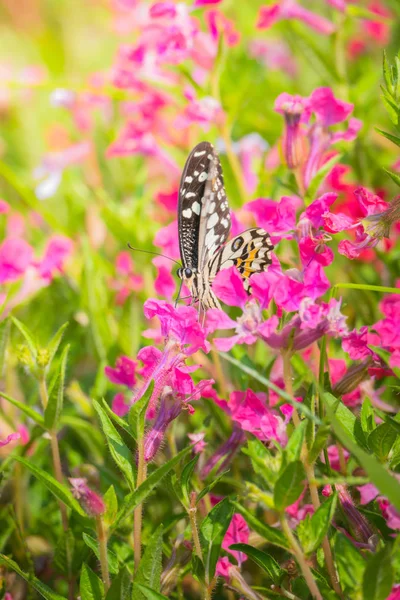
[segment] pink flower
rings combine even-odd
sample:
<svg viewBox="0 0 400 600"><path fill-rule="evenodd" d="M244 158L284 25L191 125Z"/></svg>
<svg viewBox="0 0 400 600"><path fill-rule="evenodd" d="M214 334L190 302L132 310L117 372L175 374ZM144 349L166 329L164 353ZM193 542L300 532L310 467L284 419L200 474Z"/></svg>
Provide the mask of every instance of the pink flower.
<svg viewBox="0 0 400 600"><path fill-rule="evenodd" d="M116 367L112 368L107 365L104 370L107 377L112 383L119 385L123 385L131 389L135 386L136 382L136 374L137 362L132 360L126 356L120 356L116 362Z"/></svg>
<svg viewBox="0 0 400 600"><path fill-rule="evenodd" d="M222 0L195 0L193 6L196 8L209 5L213 5L221 3Z"/></svg>
<svg viewBox="0 0 400 600"><path fill-rule="evenodd" d="M10 209L10 208L9 204L5 201L1 199L0 200L0 214L5 214L9 213Z"/></svg>
<svg viewBox="0 0 400 600"><path fill-rule="evenodd" d="M176 213L177 208L178 204L178 188L174 188L167 192L158 191L155 198L157 203L165 208L169 212Z"/></svg>
<svg viewBox="0 0 400 600"><path fill-rule="evenodd" d="M264 139L258 133L251 133L240 139L235 145L235 150L237 151L241 164L246 187L249 194L253 194L256 189L258 184L258 175L261 165L261 160L268 146Z"/></svg>
<svg viewBox="0 0 400 600"><path fill-rule="evenodd" d="M317 119L322 126L326 127L343 122L347 119L353 110L354 105L337 99L335 98L331 89L327 87L322 87L314 90L309 99L309 107L315 114Z"/></svg>
<svg viewBox="0 0 400 600"><path fill-rule="evenodd" d="M393 587L390 594L386 600L400 600L400 584L397 584L393 586Z"/></svg>
<svg viewBox="0 0 400 600"><path fill-rule="evenodd" d="M129 412L130 408L131 405L127 405L125 402L125 398L123 393L119 392L113 398L111 407L113 412L118 416L123 417Z"/></svg>
<svg viewBox="0 0 400 600"><path fill-rule="evenodd" d="M50 153L45 156L39 166L35 169L34 174L35 179L41 179L35 190L35 194L39 200L44 200L53 196L56 192L62 179L63 171L67 168L74 165L81 164L88 156L91 150L91 146L90 142L82 142L71 146L62 151Z"/></svg>
<svg viewBox="0 0 400 600"><path fill-rule="evenodd" d="M144 305L144 315L149 319L156 317L160 320L162 335L177 343L183 352L187 357L202 348L207 353L209 347L205 337L205 333L202 329L198 321L198 316L195 308L181 305L176 308L164 301L160 300L148 299Z"/></svg>
<svg viewBox="0 0 400 600"><path fill-rule="evenodd" d="M73 494L76 499L78 499L89 516L93 517L97 517L101 515L106 511L106 507L102 498L87 486L87 480L84 478L69 478Z"/></svg>
<svg viewBox="0 0 400 600"><path fill-rule="evenodd" d="M240 40L240 33L236 29L233 21L229 19L220 11L216 9L208 11L205 15L211 35L216 43L220 35L223 35L225 41L228 46L232 47L238 44Z"/></svg>
<svg viewBox="0 0 400 600"><path fill-rule="evenodd" d="M326 35L331 35L335 30L335 25L328 20L304 8L294 0L282 0L278 3L261 7L258 18L257 27L260 29L267 29L280 20L287 19L292 19L301 21L317 32Z"/></svg>
<svg viewBox="0 0 400 600"><path fill-rule="evenodd" d="M73 249L73 243L71 239L60 235L55 235L48 240L43 257L37 266L40 276L50 282L56 273L63 273L64 263L71 253Z"/></svg>
<svg viewBox="0 0 400 600"><path fill-rule="evenodd" d="M205 433L206 432L199 432L197 433L189 433L188 436L192 445L193 445L193 450L195 454L198 454L204 451L208 444L204 441Z"/></svg>
<svg viewBox="0 0 400 600"><path fill-rule="evenodd" d="M33 251L30 245L25 240L18 238L6 238L0 246L0 283L4 283L14 281L23 276L28 268L32 264L33 256Z"/></svg>
<svg viewBox="0 0 400 600"><path fill-rule="evenodd" d="M219 463L219 464L216 474L223 472L231 463L237 451L246 438L243 429L234 421L232 433L229 438L222 444L219 447L204 466L201 472L201 477L204 478L213 470L215 466Z"/></svg>
<svg viewBox="0 0 400 600"><path fill-rule="evenodd" d="M231 521L222 543L222 548L232 554L236 559L240 567L240 565L248 558L244 553L229 549L231 545L241 543L248 543L249 539L249 528L244 518L239 514L234 514Z"/></svg>
<svg viewBox="0 0 400 600"><path fill-rule="evenodd" d="M378 490L373 484L369 483L361 486L358 486L357 489L359 491L360 495L360 504L363 505L367 504L374 500L379 494Z"/></svg>
<svg viewBox="0 0 400 600"><path fill-rule="evenodd" d="M11 442L20 439L21 437L20 433L10 433L4 440L0 440L0 448L5 446L9 444Z"/></svg>
<svg viewBox="0 0 400 600"><path fill-rule="evenodd" d="M355 329L343 338L342 343L342 347L345 352L347 352L352 360L359 360L363 359L372 354L372 352L368 347L368 327L364 326L358 331Z"/></svg>
<svg viewBox="0 0 400 600"><path fill-rule="evenodd" d="M219 101L210 96L205 96L199 99L195 98L194 94L191 94L186 96L188 97L188 103L183 112L183 113L178 116L175 122L175 127L179 129L186 129L195 124L199 125L205 132L209 131L210 127L214 126L219 123L222 123L225 117L222 107Z"/></svg>
<svg viewBox="0 0 400 600"><path fill-rule="evenodd" d="M175 291L176 287L175 278L171 275L170 270L166 265L167 262L165 258L161 257L157 257L152 260L157 269L157 275L154 283L154 287L157 294L158 295L171 300Z"/></svg>
<svg viewBox="0 0 400 600"><path fill-rule="evenodd" d="M162 251L165 255L175 259L180 257L179 245L178 230L177 220L162 228L158 229L154 239L154 245L160 247Z"/></svg>
<svg viewBox="0 0 400 600"><path fill-rule="evenodd" d="M283 42L276 39L272 40L256 39L250 41L249 48L249 54L260 62L270 70L275 71L286 72L290 77L294 77L297 72L297 67L295 59L288 46Z"/></svg>
<svg viewBox="0 0 400 600"><path fill-rule="evenodd" d="M394 530L400 530L400 514L393 505L389 503L389 502L386 498L380 497L378 501L379 506L382 512L382 514L386 521L388 527Z"/></svg>
<svg viewBox="0 0 400 600"><path fill-rule="evenodd" d="M111 281L111 288L117 292L116 297L116 303L119 305L123 305L132 292L137 292L143 289L144 283L143 277L135 273L134 269L134 265L131 254L127 251L123 251L118 254L116 260L116 267L117 277Z"/></svg>
<svg viewBox="0 0 400 600"><path fill-rule="evenodd" d="M294 230L296 226L296 210L300 204L300 200L296 197L291 197L283 196L279 202L264 198L260 198L245 204L243 208L254 215L257 226L261 227L270 233L274 242L284 238L290 238L290 231Z"/></svg>

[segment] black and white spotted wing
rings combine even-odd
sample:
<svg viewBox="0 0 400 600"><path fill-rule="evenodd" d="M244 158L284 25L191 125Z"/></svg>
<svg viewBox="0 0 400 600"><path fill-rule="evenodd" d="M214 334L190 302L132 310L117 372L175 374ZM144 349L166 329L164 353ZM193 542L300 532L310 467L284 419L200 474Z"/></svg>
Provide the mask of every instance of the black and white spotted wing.
<svg viewBox="0 0 400 600"><path fill-rule="evenodd" d="M228 237L231 224L230 213L223 182L222 170L219 159L212 145L208 142L201 142L192 151L187 159L181 180L179 192L178 224L180 251L183 267L201 272L217 249L224 244Z"/></svg>

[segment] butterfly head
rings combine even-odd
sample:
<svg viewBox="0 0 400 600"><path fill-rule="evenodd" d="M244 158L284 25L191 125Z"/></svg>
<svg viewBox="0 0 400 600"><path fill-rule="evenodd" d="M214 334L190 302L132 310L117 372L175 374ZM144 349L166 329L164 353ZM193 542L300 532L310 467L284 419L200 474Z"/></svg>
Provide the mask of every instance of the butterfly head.
<svg viewBox="0 0 400 600"><path fill-rule="evenodd" d="M193 280L194 274L195 276L195 271L192 269L187 267L185 268L181 268L177 270L177 274L180 279L183 280L186 285Z"/></svg>

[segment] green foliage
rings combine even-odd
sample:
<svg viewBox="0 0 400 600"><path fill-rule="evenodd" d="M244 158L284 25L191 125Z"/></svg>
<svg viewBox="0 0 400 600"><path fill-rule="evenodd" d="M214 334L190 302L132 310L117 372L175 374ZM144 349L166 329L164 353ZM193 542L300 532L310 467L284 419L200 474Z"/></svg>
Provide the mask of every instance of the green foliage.
<svg viewBox="0 0 400 600"><path fill-rule="evenodd" d="M274 486L274 505L277 511L282 512L287 507L295 502L303 491L306 479L306 476L303 464L299 459L288 464L279 477Z"/></svg>
<svg viewBox="0 0 400 600"><path fill-rule="evenodd" d="M162 565L162 553L163 531L163 527L161 524L149 539L144 553L142 557L137 571L134 578L134 587L132 596L132 600L142 600L145 598L145 594L136 588L136 584L141 584L147 586L156 592L160 592L160 584Z"/></svg>
<svg viewBox="0 0 400 600"><path fill-rule="evenodd" d="M229 498L225 498L212 509L201 523L199 535L203 554L203 559L205 570L205 579L208 586L214 577L217 562L220 555L222 542L233 515L233 506Z"/></svg>
<svg viewBox="0 0 400 600"><path fill-rule="evenodd" d="M96 574L92 571L88 565L84 564L83 563L82 567L80 579L80 594L81 600L100 600L104 598L104 587L102 582Z"/></svg>

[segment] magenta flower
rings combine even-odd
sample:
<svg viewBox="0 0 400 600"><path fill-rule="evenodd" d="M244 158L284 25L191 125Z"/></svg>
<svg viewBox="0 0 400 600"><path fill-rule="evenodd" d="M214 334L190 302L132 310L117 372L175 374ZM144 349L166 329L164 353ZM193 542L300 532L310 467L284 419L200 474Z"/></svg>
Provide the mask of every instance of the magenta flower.
<svg viewBox="0 0 400 600"><path fill-rule="evenodd" d="M393 587L390 594L386 600L400 600L400 584L397 584L393 586Z"/></svg>
<svg viewBox="0 0 400 600"><path fill-rule="evenodd" d="M230 550L230 545L241 543L248 543L249 539L249 528L245 520L241 515L236 513L233 516L222 543L222 548L233 555L236 559L239 566L248 558L243 552L239 552L235 550Z"/></svg>
<svg viewBox="0 0 400 600"><path fill-rule="evenodd" d="M222 0L195 0L193 6L196 8L204 6L213 5L221 3Z"/></svg>
<svg viewBox="0 0 400 600"><path fill-rule="evenodd" d="M330 21L306 9L294 0L280 0L280 2L269 6L264 6L260 8L257 25L258 29L268 29L280 20L299 20L317 32L326 35L331 35L335 30L335 25Z"/></svg>
<svg viewBox="0 0 400 600"><path fill-rule="evenodd" d="M4 283L14 281L23 276L28 268L32 264L33 256L33 251L30 245L25 240L18 238L6 238L0 246L0 283Z"/></svg>
<svg viewBox="0 0 400 600"><path fill-rule="evenodd" d="M176 284L175 279L172 275L170 271L170 261L161 256L153 259L152 262L156 266L157 270L157 274L156 278L154 282L154 287L157 295L161 296L171 301L176 289Z"/></svg>
<svg viewBox="0 0 400 600"><path fill-rule="evenodd" d="M168 225L159 229L156 234L154 240L154 245L159 247L165 255L177 260L180 256L179 246L178 229L177 220L175 220Z"/></svg>
<svg viewBox="0 0 400 600"><path fill-rule="evenodd" d="M102 498L88 487L86 478L69 478L69 479L74 497L79 500L87 514L92 517L97 517L101 515L106 511L106 507Z"/></svg>
<svg viewBox="0 0 400 600"><path fill-rule="evenodd" d="M137 292L143 289L144 283L143 277L135 273L133 260L130 252L126 251L118 253L116 260L116 269L117 277L110 282L111 288L116 291L116 303L120 305L124 304L132 292Z"/></svg>
<svg viewBox="0 0 400 600"><path fill-rule="evenodd" d="M395 508L384 496L379 496L379 490L372 484L366 484L357 488L360 493L360 504L364 505L369 503L376 499L377 501L383 516L387 522L387 526L394 530L400 530L400 513ZM399 479L399 475L395 474L396 478Z"/></svg>
<svg viewBox="0 0 400 600"><path fill-rule="evenodd" d="M54 235L48 240L43 257L37 266L40 276L50 282L56 273L63 273L64 265L65 262L72 252L73 248L73 243L71 239L60 235Z"/></svg>
<svg viewBox="0 0 400 600"><path fill-rule="evenodd" d="M136 382L136 374L137 362L132 360L126 356L121 356L117 359L115 368L110 367L106 366L104 370L107 377L112 383L125 386L131 389L135 386Z"/></svg>
<svg viewBox="0 0 400 600"><path fill-rule="evenodd" d="M190 93L186 93L185 95L188 100L188 104L175 121L175 127L178 129L187 129L194 124L199 125L205 132L209 131L210 127L220 124L224 121L225 117L222 107L219 101L210 96L205 96L199 99L196 99L195 95L191 90Z"/></svg>
<svg viewBox="0 0 400 600"><path fill-rule="evenodd" d="M245 136L235 143L234 147L239 157L241 164L246 188L249 194L253 194L257 188L258 182L258 174L260 171L261 161L268 147L267 142L257 133L252 133Z"/></svg>
<svg viewBox="0 0 400 600"><path fill-rule="evenodd" d="M271 71L282 71L287 73L290 77L294 77L297 72L297 67L295 59L288 46L283 42L277 39L272 40L258 39L250 40L249 49L250 56L254 57Z"/></svg>
<svg viewBox="0 0 400 600"><path fill-rule="evenodd" d="M197 433L189 433L188 436L192 445L193 445L193 450L195 454L198 454L204 451L208 444L204 441L205 433L206 432L199 432Z"/></svg>
<svg viewBox="0 0 400 600"><path fill-rule="evenodd" d="M291 239L291 232L296 228L296 210L303 204L299 197L291 197L283 196L279 202L274 201L266 198L259 198L244 205L243 209L250 212L254 215L257 225L269 232L274 243L283 238Z"/></svg>
<svg viewBox="0 0 400 600"><path fill-rule="evenodd" d="M20 433L15 432L8 435L5 440L0 440L0 448L5 446L9 444L11 442L20 439L21 437Z"/></svg>
<svg viewBox="0 0 400 600"><path fill-rule="evenodd" d="M229 19L220 11L216 9L208 11L205 15L211 35L214 41L217 42L220 35L222 35L227 45L232 47L238 44L240 40L240 33L236 29L233 21Z"/></svg>
<svg viewBox="0 0 400 600"><path fill-rule="evenodd" d="M229 438L222 444L218 448L214 454L209 459L204 466L201 472L201 477L205 478L214 468L218 464L217 474L223 472L231 463L236 453L241 445L246 439L245 434L241 427L238 424L234 422L232 432Z"/></svg>
<svg viewBox="0 0 400 600"><path fill-rule="evenodd" d="M125 397L123 393L119 391L114 397L112 401L111 407L113 412L118 416L123 417L129 412L130 408L131 405L126 404L125 401Z"/></svg>

